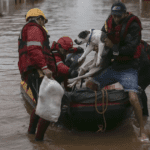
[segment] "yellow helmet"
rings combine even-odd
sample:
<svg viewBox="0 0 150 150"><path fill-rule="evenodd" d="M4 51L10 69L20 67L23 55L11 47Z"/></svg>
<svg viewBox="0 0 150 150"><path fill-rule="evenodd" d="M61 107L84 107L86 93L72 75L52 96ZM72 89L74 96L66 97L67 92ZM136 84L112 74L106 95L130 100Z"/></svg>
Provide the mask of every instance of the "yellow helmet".
<svg viewBox="0 0 150 150"><path fill-rule="evenodd" d="M37 8L32 8L34 9L31 9L27 12L26 17L26 21L27 21L29 17L34 17L43 16L46 21L44 22L47 23L48 21L45 16L43 12L42 10L41 12L41 10Z"/></svg>

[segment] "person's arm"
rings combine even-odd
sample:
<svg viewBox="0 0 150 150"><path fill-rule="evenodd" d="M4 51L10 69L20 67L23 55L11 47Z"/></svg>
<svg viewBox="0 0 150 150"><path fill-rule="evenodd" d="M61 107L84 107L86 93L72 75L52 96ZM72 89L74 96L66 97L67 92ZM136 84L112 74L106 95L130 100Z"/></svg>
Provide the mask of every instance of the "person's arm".
<svg viewBox="0 0 150 150"><path fill-rule="evenodd" d="M44 39L42 32L39 28L35 26L30 26L32 27L28 28L27 33L27 50L28 56L30 59L32 66L33 66L37 69L41 69L45 75L49 78L53 77L52 76L52 71L48 69L45 59L45 58L42 52L42 46Z"/></svg>
<svg viewBox="0 0 150 150"><path fill-rule="evenodd" d="M35 26L30 26L32 27L28 28L27 33L27 52L30 59L32 65L37 68L46 68L47 66L44 55L43 56L42 50L42 46L44 39L42 32L39 28Z"/></svg>
<svg viewBox="0 0 150 150"><path fill-rule="evenodd" d="M58 76L65 76L63 77L68 76L69 78L72 77L72 78L77 76L77 71L76 71L71 68L70 68L63 63L60 63L60 65L59 63L57 67L58 71Z"/></svg>

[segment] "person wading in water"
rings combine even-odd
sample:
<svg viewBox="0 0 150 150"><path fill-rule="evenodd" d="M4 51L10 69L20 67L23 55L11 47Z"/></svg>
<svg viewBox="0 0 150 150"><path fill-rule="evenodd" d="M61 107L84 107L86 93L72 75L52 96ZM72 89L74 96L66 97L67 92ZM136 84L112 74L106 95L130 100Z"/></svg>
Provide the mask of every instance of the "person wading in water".
<svg viewBox="0 0 150 150"><path fill-rule="evenodd" d="M83 49L81 47L75 48L71 47L73 46L73 40L68 37L61 38L59 42L62 47L60 49L60 53L57 60L56 55L58 52L53 54L52 55L52 51L50 48L49 43L50 45L48 31L46 30L45 25L48 21L44 14L41 10L37 8L32 8L34 9L29 10L26 15L26 22L27 22L22 29L19 38L18 42L19 50L19 60L18 65L22 80L23 80L27 83L31 90L33 95L36 102L37 104L39 89L40 85L43 79L44 74L45 75L49 78L54 79L59 82L57 79L61 76L60 72L64 73L64 74L69 76L71 78L78 76L77 72L72 69L68 68L67 66L63 65L63 63L59 57L64 52L68 51L68 53L79 52L83 52ZM42 118L35 114L35 109L34 109L30 117L30 121L28 131L29 134L34 134L36 133L35 139L37 141L42 141L44 137L44 135L50 123L50 121L48 121ZM56 48L58 48L57 45L59 44L56 44ZM36 128L37 128L37 132L36 132Z"/></svg>
<svg viewBox="0 0 150 150"><path fill-rule="evenodd" d="M35 99L37 103L38 98L39 88L41 83L44 77L40 77L40 73L45 75L49 78L51 78L51 79L56 77L56 67L54 59L50 51L49 42L49 36L47 33L47 31L44 26L48 21L45 16L43 12L39 9L38 8L34 8L30 10L29 10L26 15L26 20L27 22L22 29L19 38L19 60L18 65L22 79L22 80L26 81L32 92ZM42 118L35 114L35 108L32 113L31 113L29 126L28 131L29 134L34 134L36 133L35 139L37 141L42 141L44 137L44 134L50 123L50 122ZM36 127L37 129L37 133L36 131Z"/></svg>

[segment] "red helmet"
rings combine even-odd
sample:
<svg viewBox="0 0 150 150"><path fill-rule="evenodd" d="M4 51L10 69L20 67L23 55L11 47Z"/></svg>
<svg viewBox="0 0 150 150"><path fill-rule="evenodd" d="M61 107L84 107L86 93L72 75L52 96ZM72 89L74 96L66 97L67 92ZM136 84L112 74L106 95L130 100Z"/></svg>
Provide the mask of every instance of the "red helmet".
<svg viewBox="0 0 150 150"><path fill-rule="evenodd" d="M60 38L57 42L58 43L62 46L61 47L67 51L71 48L73 47L73 42L71 38L67 36L64 36Z"/></svg>

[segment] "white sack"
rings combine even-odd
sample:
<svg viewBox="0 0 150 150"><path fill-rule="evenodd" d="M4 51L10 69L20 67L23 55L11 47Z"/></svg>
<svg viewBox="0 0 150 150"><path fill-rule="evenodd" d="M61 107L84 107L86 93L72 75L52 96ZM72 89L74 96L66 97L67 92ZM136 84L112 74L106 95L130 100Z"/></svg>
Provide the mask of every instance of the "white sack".
<svg viewBox="0 0 150 150"><path fill-rule="evenodd" d="M63 88L61 86L57 81L53 80L50 79L45 76L44 76L43 80L40 86L39 93L38 104L37 102L36 112L34 112L42 118L48 120L52 122L57 122L60 115L61 109L61 102L64 92Z"/></svg>

